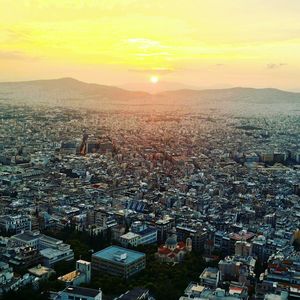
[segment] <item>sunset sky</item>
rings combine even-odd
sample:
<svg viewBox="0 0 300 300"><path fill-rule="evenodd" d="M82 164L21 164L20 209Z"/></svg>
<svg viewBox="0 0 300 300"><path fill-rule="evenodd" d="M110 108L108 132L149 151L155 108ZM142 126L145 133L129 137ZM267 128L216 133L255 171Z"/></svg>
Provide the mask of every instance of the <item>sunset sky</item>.
<svg viewBox="0 0 300 300"><path fill-rule="evenodd" d="M69 77L73 77L83 81L123 86L128 83L149 82L153 76L159 77L161 81L178 82L202 88L209 88L233 86L271 87L300 91L300 0L132 0L0 0L0 81L9 81Z"/></svg>

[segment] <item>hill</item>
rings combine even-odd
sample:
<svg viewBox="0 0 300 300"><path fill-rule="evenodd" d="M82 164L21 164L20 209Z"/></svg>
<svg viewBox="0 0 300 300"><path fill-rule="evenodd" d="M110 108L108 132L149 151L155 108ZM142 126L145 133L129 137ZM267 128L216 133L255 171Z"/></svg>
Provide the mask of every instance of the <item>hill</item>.
<svg viewBox="0 0 300 300"><path fill-rule="evenodd" d="M86 83L70 78L62 78L60 79L31 81L21 82L8 82L0 83L0 101L22 104L60 105L74 107L86 107L96 109L126 109L155 108L171 110L182 108L193 110L197 108L221 109L229 111L233 109L243 110L247 109L261 111L270 109L279 111L284 110L292 111L295 110L299 111L300 99L300 93L295 93L269 88L264 89L244 88L240 87L236 88L201 90L185 89L162 92L155 94L150 94L146 92L134 91L129 91L118 87L96 84Z"/></svg>

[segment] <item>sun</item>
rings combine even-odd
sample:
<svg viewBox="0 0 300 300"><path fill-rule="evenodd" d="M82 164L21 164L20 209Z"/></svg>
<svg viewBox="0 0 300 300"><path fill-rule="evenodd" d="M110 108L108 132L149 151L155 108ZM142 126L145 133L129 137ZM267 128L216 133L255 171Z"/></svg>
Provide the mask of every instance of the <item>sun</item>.
<svg viewBox="0 0 300 300"><path fill-rule="evenodd" d="M157 84L159 81L159 77L157 76L151 76L150 78L150 82L153 84Z"/></svg>

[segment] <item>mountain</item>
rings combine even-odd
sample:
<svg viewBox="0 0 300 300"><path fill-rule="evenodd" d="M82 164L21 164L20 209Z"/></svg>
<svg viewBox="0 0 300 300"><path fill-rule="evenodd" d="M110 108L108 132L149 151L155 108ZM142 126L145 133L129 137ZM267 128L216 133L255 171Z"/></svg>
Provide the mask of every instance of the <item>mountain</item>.
<svg viewBox="0 0 300 300"><path fill-rule="evenodd" d="M80 106L95 109L128 109L134 107L134 109L157 107L170 110L181 108L192 110L195 108L204 109L202 108L228 110L234 109L260 111L275 109L278 111L285 110L294 111L299 111L300 99L300 93L295 93L269 88L264 89L244 88L215 89L205 90L182 89L178 90L161 92L154 94L137 91L129 91L118 87L86 83L70 78L63 78L59 79L30 81L24 82L12 82L0 83L0 101L27 104L59 105L75 107Z"/></svg>
<svg viewBox="0 0 300 300"><path fill-rule="evenodd" d="M160 81L156 84L154 84L150 82L145 82L129 83L119 86L122 88L127 90L136 91L145 91L152 94L155 94L168 91L173 91L177 90L188 89L199 90L197 87L184 84L176 82Z"/></svg>
<svg viewBox="0 0 300 300"><path fill-rule="evenodd" d="M249 102L261 104L272 103L281 103L284 101L290 103L299 103L300 99L300 93L290 92L272 88L267 88L259 89L251 88L235 87L237 88L219 89L197 90L186 89L174 91L169 91L160 93L160 97L171 97L178 100L186 99L195 100L216 101L228 101Z"/></svg>
<svg viewBox="0 0 300 300"><path fill-rule="evenodd" d="M143 98L149 96L146 92L137 92L129 91L116 87L82 82L72 78L62 78L60 79L13 82L6 82L0 83L0 98L4 99L24 102L29 101L37 102L54 103L52 102L63 104L67 102L73 102L75 103L81 101L93 100L106 101L127 101L132 99Z"/></svg>

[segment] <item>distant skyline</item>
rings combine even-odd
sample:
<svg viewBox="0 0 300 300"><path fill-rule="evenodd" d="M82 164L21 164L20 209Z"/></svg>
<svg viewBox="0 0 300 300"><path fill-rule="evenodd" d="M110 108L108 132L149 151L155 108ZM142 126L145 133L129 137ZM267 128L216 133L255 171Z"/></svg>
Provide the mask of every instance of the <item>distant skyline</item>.
<svg viewBox="0 0 300 300"><path fill-rule="evenodd" d="M0 81L13 81L68 77L73 77L82 81L126 87L151 85L150 80L157 85L163 82L192 86L201 89L241 86L248 87L272 87L287 90L300 91L300 20L300 0L212 0L208 1L192 0L61 0L0 0ZM159 82L153 82L153 77L159 77Z"/></svg>

